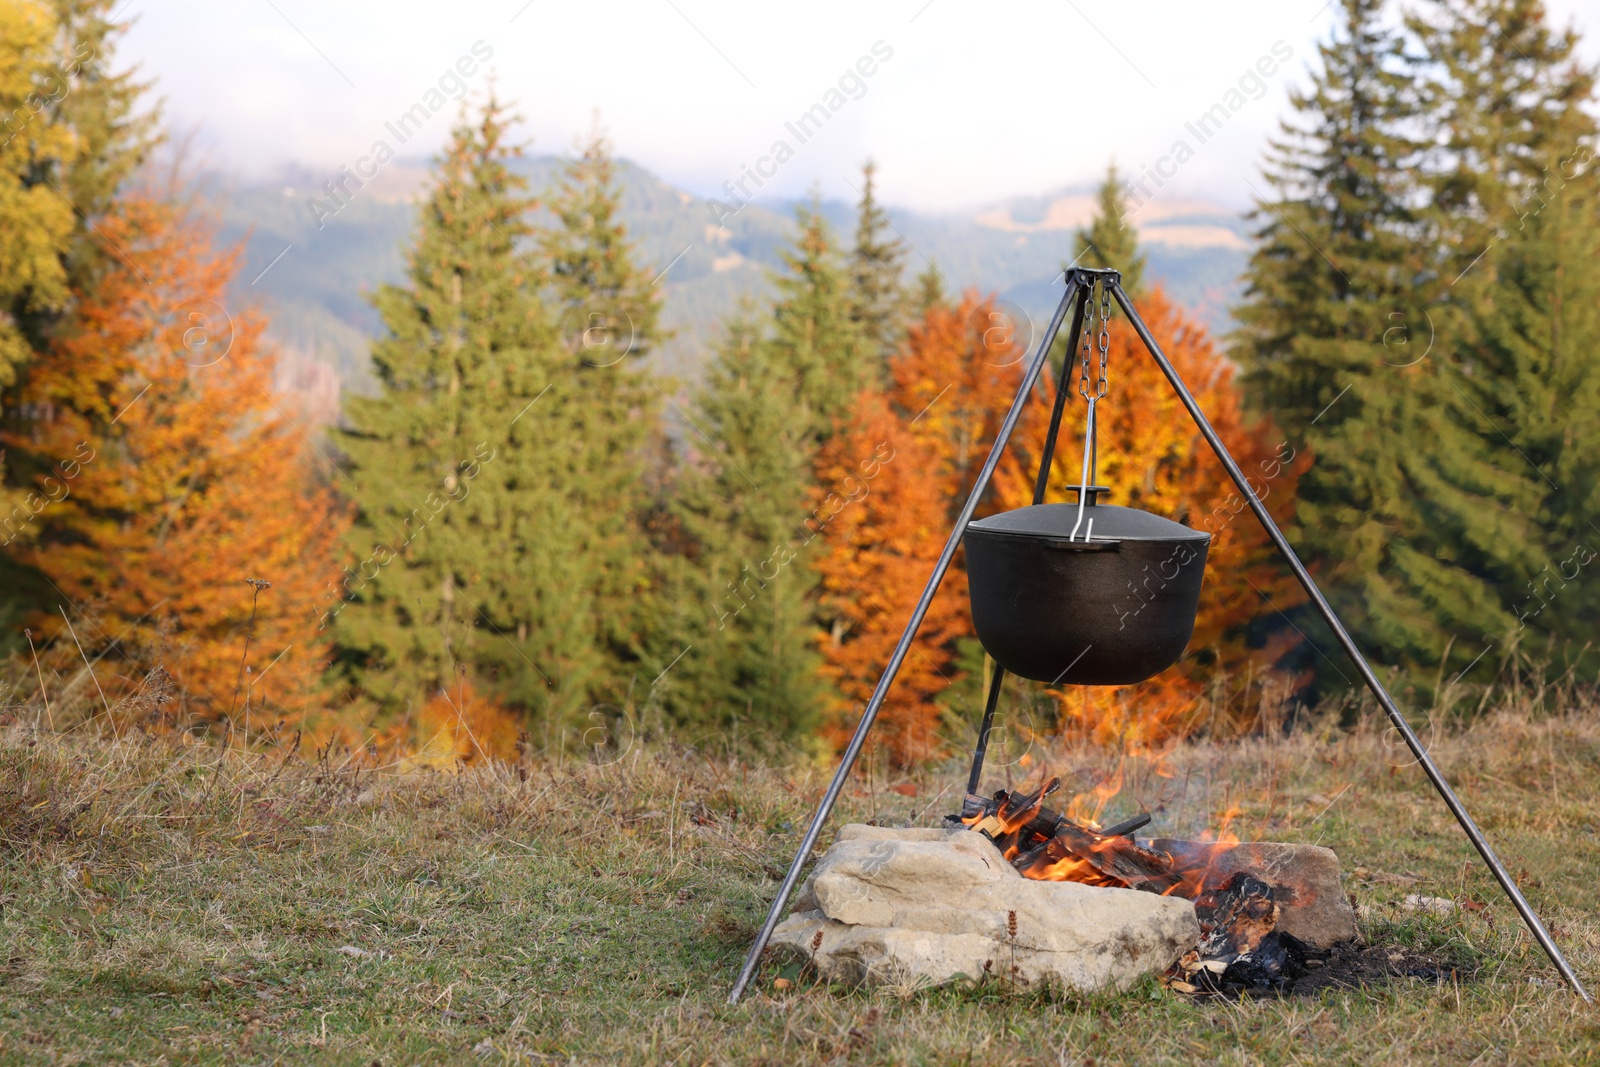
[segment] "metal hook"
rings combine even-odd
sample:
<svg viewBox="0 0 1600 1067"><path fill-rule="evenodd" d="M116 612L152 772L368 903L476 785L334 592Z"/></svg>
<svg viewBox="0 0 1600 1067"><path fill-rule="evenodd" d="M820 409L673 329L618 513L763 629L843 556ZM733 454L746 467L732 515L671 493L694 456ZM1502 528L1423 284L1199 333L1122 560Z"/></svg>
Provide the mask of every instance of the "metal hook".
<svg viewBox="0 0 1600 1067"><path fill-rule="evenodd" d="M1092 395L1087 398L1088 408L1077 515L1077 520L1069 537L1069 541L1075 541L1077 532L1084 519L1084 512L1090 481L1091 456L1094 448L1096 427L1096 409L1097 397ZM1092 532L1092 517L1089 525Z"/></svg>

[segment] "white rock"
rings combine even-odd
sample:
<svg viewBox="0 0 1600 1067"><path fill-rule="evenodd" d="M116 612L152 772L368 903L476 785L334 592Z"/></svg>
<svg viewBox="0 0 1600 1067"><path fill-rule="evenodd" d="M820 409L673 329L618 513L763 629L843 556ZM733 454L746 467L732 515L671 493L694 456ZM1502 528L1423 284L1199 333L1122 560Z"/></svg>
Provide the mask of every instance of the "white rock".
<svg viewBox="0 0 1600 1067"><path fill-rule="evenodd" d="M1441 897L1417 894L1408 894L1400 904L1401 910L1410 913L1425 912L1440 916L1448 916L1457 911L1458 907L1455 901Z"/></svg>
<svg viewBox="0 0 1600 1067"><path fill-rule="evenodd" d="M1145 974L1162 971L1198 941L1199 929L1191 901L1135 891L1023 879L983 835L964 830L894 830L849 826L823 858L797 898L795 912L776 931L772 942L813 961L824 976L846 980L933 984L988 974L1024 984L1057 983L1083 990L1127 986Z"/></svg>

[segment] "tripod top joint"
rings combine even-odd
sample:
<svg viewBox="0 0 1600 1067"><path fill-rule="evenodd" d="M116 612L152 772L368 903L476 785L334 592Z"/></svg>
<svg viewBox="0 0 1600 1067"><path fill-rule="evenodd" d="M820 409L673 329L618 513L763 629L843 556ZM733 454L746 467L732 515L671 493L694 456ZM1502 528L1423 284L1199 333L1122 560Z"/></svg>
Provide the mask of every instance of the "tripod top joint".
<svg viewBox="0 0 1600 1067"><path fill-rule="evenodd" d="M1119 270L1108 268L1070 267L1064 269L1063 283L1069 282L1074 274L1078 275L1079 283L1086 286L1092 286L1097 279L1114 284L1120 288L1121 275Z"/></svg>

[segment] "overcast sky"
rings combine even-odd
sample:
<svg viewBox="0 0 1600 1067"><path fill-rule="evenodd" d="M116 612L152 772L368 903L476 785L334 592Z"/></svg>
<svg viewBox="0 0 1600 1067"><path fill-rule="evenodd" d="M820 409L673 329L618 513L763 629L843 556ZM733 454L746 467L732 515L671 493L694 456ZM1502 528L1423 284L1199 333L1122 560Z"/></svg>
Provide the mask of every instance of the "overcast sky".
<svg viewBox="0 0 1600 1067"><path fill-rule="evenodd" d="M1092 181L1113 155L1135 178L1146 165L1170 173L1162 194L1246 204L1264 143L1333 17L1326 0L1158 0L1137 4L1062 0L977 4L938 0L760 5L744 0L638 0L629 4L552 0L128 0L125 17L137 19L121 50L154 81L174 125L198 128L211 165L258 175L293 161L333 173L367 154L380 138L407 155L437 149L459 104L452 102L401 145L386 126L415 105L486 85L486 68L519 105L536 152L566 152L598 108L618 151L696 195L711 196L750 167L763 170L761 195L798 195L817 182L828 195L851 197L856 167L869 154L878 160L883 197L892 204L924 209L961 209ZM1600 36L1600 0L1548 0L1557 20ZM1221 103L1228 121L1203 142L1186 125ZM819 103L828 117L806 129L787 127ZM475 67L474 46L493 57L468 78L451 72ZM1192 149L1192 158L1162 162L1180 139ZM1585 40L1585 55L1600 58L1600 40ZM772 156L780 140L793 156Z"/></svg>

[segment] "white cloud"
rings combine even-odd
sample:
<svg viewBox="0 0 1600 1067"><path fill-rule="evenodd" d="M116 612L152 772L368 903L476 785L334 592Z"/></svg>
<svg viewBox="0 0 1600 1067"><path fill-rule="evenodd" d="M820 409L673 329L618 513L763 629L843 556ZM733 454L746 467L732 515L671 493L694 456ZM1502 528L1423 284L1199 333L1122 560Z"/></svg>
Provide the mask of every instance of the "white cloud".
<svg viewBox="0 0 1600 1067"><path fill-rule="evenodd" d="M122 49L165 96L172 120L201 126L222 162L257 172L291 160L333 169L366 151L387 121L410 105L478 39L492 47L500 89L518 103L538 152L566 151L598 107L620 152L700 195L711 195L770 148L786 122L806 110L880 39L895 50L860 98L839 110L763 191L796 195L816 182L830 195L849 196L855 169L869 153L877 158L886 200L923 209L972 205L1094 180L1112 155L1133 173L1164 154L1190 121L1216 101L1278 40L1294 50L1293 60L1172 178L1171 191L1244 205L1264 142L1332 17L1321 0L1238 0L1223 6L1172 0L1125 6L1039 0L983 6L951 0L758 5L738 0L638 0L628 3L486 0L321 0L133 0L126 13L137 20ZM1600 28L1598 0L1552 0L1557 19L1575 18L1581 29ZM448 123L438 121L408 147L438 148Z"/></svg>

